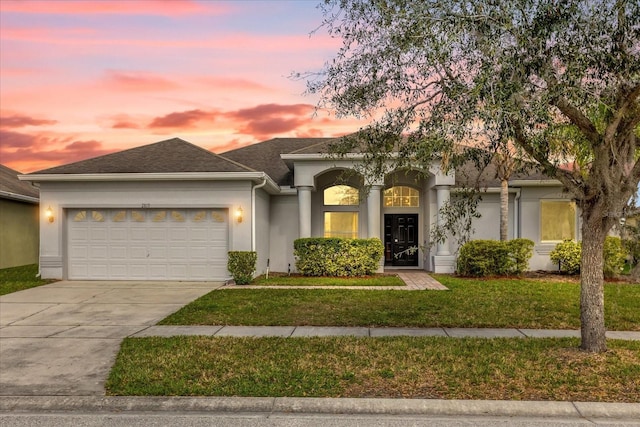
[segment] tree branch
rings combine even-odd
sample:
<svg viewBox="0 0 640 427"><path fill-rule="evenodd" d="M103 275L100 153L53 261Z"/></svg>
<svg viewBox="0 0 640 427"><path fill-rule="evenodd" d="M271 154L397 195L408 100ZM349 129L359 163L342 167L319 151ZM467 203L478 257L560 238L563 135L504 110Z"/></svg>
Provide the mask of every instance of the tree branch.
<svg viewBox="0 0 640 427"><path fill-rule="evenodd" d="M555 106L583 133L593 146L598 146L601 142L601 137L593 123L578 109L571 104L568 100L563 97L558 97L552 100L551 104Z"/></svg>

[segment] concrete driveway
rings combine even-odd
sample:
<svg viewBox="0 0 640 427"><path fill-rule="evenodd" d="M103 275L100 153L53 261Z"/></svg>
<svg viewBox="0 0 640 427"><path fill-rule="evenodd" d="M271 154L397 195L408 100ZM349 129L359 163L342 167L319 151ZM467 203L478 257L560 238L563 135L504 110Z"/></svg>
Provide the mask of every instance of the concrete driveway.
<svg viewBox="0 0 640 427"><path fill-rule="evenodd" d="M0 297L0 395L103 395L106 377L115 360L122 339L147 328L197 298L223 285L223 283L159 282L82 282L63 281L6 295Z"/></svg>

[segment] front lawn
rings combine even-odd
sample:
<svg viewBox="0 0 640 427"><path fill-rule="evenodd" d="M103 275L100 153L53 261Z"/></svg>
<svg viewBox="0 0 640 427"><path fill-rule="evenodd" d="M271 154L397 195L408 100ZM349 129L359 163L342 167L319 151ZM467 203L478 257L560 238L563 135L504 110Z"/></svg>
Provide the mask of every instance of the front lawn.
<svg viewBox="0 0 640 427"><path fill-rule="evenodd" d="M397 327L471 327L569 329L580 329L579 302L579 284L536 280L494 279L488 280L465 279L442 275L437 277L450 291L355 290L351 289L330 290L312 289L239 289L214 291L196 300L159 323L167 325L287 325ZM640 286L621 283L607 283L605 287L606 326L610 330L640 330Z"/></svg>
<svg viewBox="0 0 640 427"><path fill-rule="evenodd" d="M260 338L192 337L128 338L124 340L115 365L107 381L107 393L113 395L277 396L324 397L380 397L395 398L537 400L626 402L640 402L640 342L608 340L609 351L602 354L591 354L578 351L578 339L455 339L440 337L420 337L359 338L351 337L313 338Z"/></svg>
<svg viewBox="0 0 640 427"><path fill-rule="evenodd" d="M290 276L282 275L272 275L267 279L263 274L252 281L250 285L267 286L360 286L406 286L404 282L398 277L394 275L380 275L368 276L363 278L335 277L309 277L297 275Z"/></svg>
<svg viewBox="0 0 640 427"><path fill-rule="evenodd" d="M0 295L3 295L34 287L40 286L52 282L52 280L45 280L35 276L38 274L38 264L31 264L33 265L28 265L3 269L0 269Z"/></svg>

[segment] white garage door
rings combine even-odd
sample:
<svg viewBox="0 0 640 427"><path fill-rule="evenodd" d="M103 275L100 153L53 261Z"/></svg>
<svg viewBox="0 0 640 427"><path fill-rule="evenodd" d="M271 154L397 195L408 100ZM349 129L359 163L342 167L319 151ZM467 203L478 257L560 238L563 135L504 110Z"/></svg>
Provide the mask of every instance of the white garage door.
<svg viewBox="0 0 640 427"><path fill-rule="evenodd" d="M67 216L68 268L68 278L76 280L191 280L195 281L218 280L227 277L228 224L227 211L222 209L70 209Z"/></svg>

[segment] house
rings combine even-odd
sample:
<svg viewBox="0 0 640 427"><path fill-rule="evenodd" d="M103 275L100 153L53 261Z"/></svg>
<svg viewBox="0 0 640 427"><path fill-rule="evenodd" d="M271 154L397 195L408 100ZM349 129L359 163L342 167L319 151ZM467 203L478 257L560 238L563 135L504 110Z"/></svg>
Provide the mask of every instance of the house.
<svg viewBox="0 0 640 427"><path fill-rule="evenodd" d="M353 173L337 185L338 178L363 158L357 153L340 160L330 159L326 154L332 138L277 138L217 155L175 137L157 143L20 176L39 185L42 206L52 206L54 222L41 219L41 271L44 278L132 280L218 280L230 277L226 268L227 250L255 250L258 255L257 273L265 271L269 260L272 272L294 270L293 240L300 237L321 236L381 238L385 246L384 267L415 268L438 272L453 272L455 242L449 241L428 247L429 229L438 219L438 210L473 171L460 170L444 175L436 161L420 174L415 170L391 171L385 178L372 183L365 200L359 200L358 191L363 185L363 178ZM579 229L576 207L557 182L538 174L517 177L510 181L510 236L531 238L535 243L531 269L552 269L548 254L559 240L578 237ZM475 222L476 238L497 238L499 234L499 183L485 171L480 219ZM393 256L414 245L423 245L426 249L398 256Z"/></svg>
<svg viewBox="0 0 640 427"><path fill-rule="evenodd" d="M39 191L28 182L20 181L17 176L21 173L0 164L0 269L37 263L39 250Z"/></svg>

